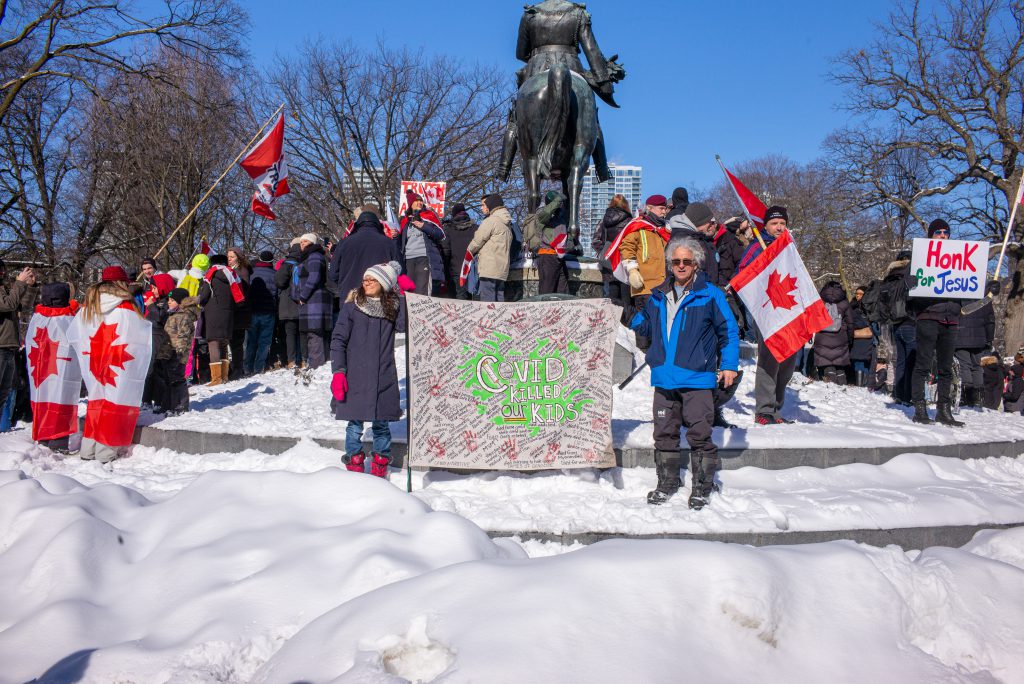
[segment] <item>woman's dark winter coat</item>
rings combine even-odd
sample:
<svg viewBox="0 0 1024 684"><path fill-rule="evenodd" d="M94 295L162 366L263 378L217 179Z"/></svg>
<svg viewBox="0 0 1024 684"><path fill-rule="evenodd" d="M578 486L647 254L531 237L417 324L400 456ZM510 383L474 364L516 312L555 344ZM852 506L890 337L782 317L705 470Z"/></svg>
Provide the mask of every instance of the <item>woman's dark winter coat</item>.
<svg viewBox="0 0 1024 684"><path fill-rule="evenodd" d="M992 410L998 410L1003 398L1004 384L1007 374L1007 370L999 358L995 356L990 356L981 358L981 364L983 371L983 407Z"/></svg>
<svg viewBox="0 0 1024 684"><path fill-rule="evenodd" d="M327 260L324 248L318 244L309 244L301 252L300 261L297 267L299 272L296 279L293 274L291 289L291 296L293 300L300 302L298 312L299 328L301 332L322 332L331 330L333 321L333 297L326 288Z"/></svg>
<svg viewBox="0 0 1024 684"><path fill-rule="evenodd" d="M279 292L278 303L278 319L283 321L298 320L299 305L291 296L291 283L293 270L297 265L301 256L301 249L298 244L290 245L287 257L281 262L275 274L275 284Z"/></svg>
<svg viewBox="0 0 1024 684"><path fill-rule="evenodd" d="M956 349L966 349L979 351L991 348L994 337L995 325L994 307L990 304L976 311L960 317L956 340Z"/></svg>
<svg viewBox="0 0 1024 684"><path fill-rule="evenodd" d="M614 241L625 227L632 220L632 216L626 211L617 207L608 207L602 219L595 228L591 242L591 246L599 258L603 257L603 253ZM612 282L614 278L610 270L602 269L602 277L605 282Z"/></svg>
<svg viewBox="0 0 1024 684"><path fill-rule="evenodd" d="M736 236L735 232L722 225L714 239L715 248L718 255L718 274L717 285L724 290L738 270L738 266L746 248L741 240Z"/></svg>
<svg viewBox="0 0 1024 684"><path fill-rule="evenodd" d="M248 330L251 325L252 315L252 307L248 297L248 291L252 273L248 267L241 266L234 271L241 281L240 285L242 292L245 297L244 301L235 305L235 311L233 324L235 331L242 330Z"/></svg>
<svg viewBox="0 0 1024 684"><path fill-rule="evenodd" d="M862 361L867 362L871 360L874 351L875 341L873 337L867 338L853 338L850 354L851 361ZM871 327L865 315L862 307L860 301L855 301L850 303L850 307L854 330Z"/></svg>
<svg viewBox="0 0 1024 684"><path fill-rule="evenodd" d="M819 331L815 336L813 347L815 365L820 367L829 366L837 366L842 367L850 365L851 356L849 351L853 341L854 323L850 305L846 298L846 293L840 284L834 281L826 284L819 293L824 302L836 304L842 321L840 329L836 332Z"/></svg>
<svg viewBox="0 0 1024 684"><path fill-rule="evenodd" d="M332 372L346 372L349 390L344 402L333 401L335 419L368 421L375 420L399 420L402 416L398 381L394 358L395 332L405 332L405 301L402 297L397 321L369 316L359 310L352 296L341 307L332 337L331 350Z"/></svg>
<svg viewBox="0 0 1024 684"><path fill-rule="evenodd" d="M230 340L235 328L234 319L236 307L226 275L220 269L216 270L209 283L204 280L200 285L199 292L199 299L202 309L203 323L202 328L204 338L208 340Z"/></svg>
<svg viewBox="0 0 1024 684"><path fill-rule="evenodd" d="M145 319L151 323L152 337L152 361L164 361L173 358L175 354L170 338L164 328L168 315L166 304L162 302L155 302L146 307Z"/></svg>
<svg viewBox="0 0 1024 684"><path fill-rule="evenodd" d="M350 291L359 287L366 269L371 266L398 260L398 242L387 237L382 224L374 213L364 212L357 217L351 233L338 244L331 259L330 278L337 286L337 292L340 299L344 300Z"/></svg>
<svg viewBox="0 0 1024 684"><path fill-rule="evenodd" d="M1003 397L1003 406L1005 412L1016 413L1024 413L1024 364L1020 363L1014 363L1007 374L1008 378L1008 382Z"/></svg>
<svg viewBox="0 0 1024 684"><path fill-rule="evenodd" d="M465 213L461 212L444 221L445 239L447 243L447 277L457 285L467 250L470 243L475 235L478 225Z"/></svg>

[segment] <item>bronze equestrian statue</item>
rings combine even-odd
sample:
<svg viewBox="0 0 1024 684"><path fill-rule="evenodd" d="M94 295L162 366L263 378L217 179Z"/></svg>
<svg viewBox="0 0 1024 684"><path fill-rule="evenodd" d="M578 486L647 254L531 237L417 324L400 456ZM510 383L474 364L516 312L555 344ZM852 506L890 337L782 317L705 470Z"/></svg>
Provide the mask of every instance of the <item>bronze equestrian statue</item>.
<svg viewBox="0 0 1024 684"><path fill-rule="evenodd" d="M568 201L568 227L574 236L579 234L579 201L583 178L593 157L597 178L602 182L611 178L598 116L594 93L611 106L618 107L613 96L613 84L625 78L625 71L616 61L617 55L606 59L598 47L591 28L591 18L584 5L562 0L546 0L526 8L520 23L516 57L527 64L516 73L518 90L506 130L498 176L504 183L508 180L517 150L520 154L530 213L542 204L540 185L541 179L558 180ZM584 69L578 55L582 49L591 69Z"/></svg>

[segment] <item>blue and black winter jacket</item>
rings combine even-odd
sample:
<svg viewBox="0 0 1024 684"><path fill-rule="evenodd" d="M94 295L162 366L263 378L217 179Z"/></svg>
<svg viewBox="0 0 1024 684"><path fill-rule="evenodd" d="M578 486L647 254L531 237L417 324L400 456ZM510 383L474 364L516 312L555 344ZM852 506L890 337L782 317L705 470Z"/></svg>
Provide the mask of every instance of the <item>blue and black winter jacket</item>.
<svg viewBox="0 0 1024 684"><path fill-rule="evenodd" d="M708 283L703 273L698 271L691 291L682 300L670 325L667 320L668 312L667 299L673 289L671 276L660 286L654 289L644 308L635 315L629 326L638 333L652 340L645 359L651 368L651 385L664 389L712 389L716 387L718 369L738 371L739 351L738 328L722 290Z"/></svg>

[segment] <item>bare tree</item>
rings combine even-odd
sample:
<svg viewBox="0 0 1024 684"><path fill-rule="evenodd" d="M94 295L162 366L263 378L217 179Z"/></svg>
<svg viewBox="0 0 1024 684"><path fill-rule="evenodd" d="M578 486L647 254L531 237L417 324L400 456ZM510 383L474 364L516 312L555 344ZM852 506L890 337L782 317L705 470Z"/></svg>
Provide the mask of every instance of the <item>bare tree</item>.
<svg viewBox="0 0 1024 684"><path fill-rule="evenodd" d="M421 53L389 49L382 44L372 51L359 50L349 45L309 44L296 61L282 64L268 79L273 95L263 95L264 109L283 91L292 117L287 139L292 194L289 205L281 211L286 224L298 224L331 234L346 225L356 207L370 200L383 207L387 199L396 197L402 179L447 181L449 202L477 202L484 191L492 189L492 172L500 152L503 118L512 85L494 68L470 67L445 57L427 58Z"/></svg>
<svg viewBox="0 0 1024 684"><path fill-rule="evenodd" d="M12 104L28 84L42 80L74 81L94 91L98 84L92 77L96 70L130 73L151 78L163 78L159 62L153 59L162 49L187 54L202 54L209 58L236 59L242 55L238 40L247 21L244 11L231 0L162 0L162 11L149 16L126 0L0 0L0 104L0 122L4 121Z"/></svg>
<svg viewBox="0 0 1024 684"><path fill-rule="evenodd" d="M948 0L934 9L919 2L902 1L887 22L878 26L878 39L868 47L846 53L838 60L833 77L847 88L847 107L862 119L855 124L872 130L862 134L841 131L838 140L851 146L850 156L871 178L871 185L886 187L877 177L910 155L916 165L910 176L919 182L907 192L881 192L880 199L903 212L922 228L934 215L922 208L922 202L935 197L945 198L952 219L970 222L972 237L1001 239L1022 173L1020 155L1024 148L1024 4L1014 0ZM1006 307L1006 342L1010 349L1024 341L1024 261L1018 244L1012 252L1011 279ZM1024 222L1023 215L1013 228L1018 235Z"/></svg>

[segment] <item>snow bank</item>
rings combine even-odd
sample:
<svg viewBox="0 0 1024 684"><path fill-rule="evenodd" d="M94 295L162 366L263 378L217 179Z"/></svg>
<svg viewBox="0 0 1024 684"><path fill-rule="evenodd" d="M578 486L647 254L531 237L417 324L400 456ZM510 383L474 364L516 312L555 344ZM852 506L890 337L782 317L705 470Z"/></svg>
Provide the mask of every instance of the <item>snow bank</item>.
<svg viewBox="0 0 1024 684"><path fill-rule="evenodd" d="M570 554L527 561L480 561L443 568L366 594L339 607L302 629L256 674L255 682L391 681L383 672L411 681L564 681L631 682L687 680L708 682L789 681L1008 681L1024 680L1024 595L1020 591L1024 570L1004 560L1018 555L1024 541L1024 530L992 533L967 550L930 549L913 558L894 547L882 549L842 542L798 547L753 548L704 542L662 541L607 541Z"/></svg>
<svg viewBox="0 0 1024 684"><path fill-rule="evenodd" d="M0 682L22 682L47 673L56 681L77 681L70 674L84 670L90 682L250 681L255 669L289 637L323 612L383 585L414 577L452 563L526 555L511 542L492 543L482 531L458 516L431 512L422 503L374 477L350 477L338 469L309 474L214 472L200 476L176 496L156 504L130 489L110 484L90 488L62 475L44 474L32 479L13 471L0 472L0 586L5 587L0 612Z"/></svg>
<svg viewBox="0 0 1024 684"><path fill-rule="evenodd" d="M888 398L862 389L808 381L803 375L795 375L787 391L785 416L798 422L792 425L754 426L754 364L744 362L745 373L735 400L725 407L725 416L740 427L730 430L715 429L715 441L722 448L759 448L920 446L1024 440L1024 417L1016 414L966 409L958 416L968 424L964 429L916 425L910 421L912 410L897 405ZM313 372L308 387L290 371L281 370L213 387L192 387L192 412L174 418L143 414L141 422L162 429L183 429L197 432L342 439L346 423L334 420L329 408L330 369L325 366ZM651 409L653 398L649 371L643 370L625 390L615 389L612 427L614 443L621 447L653 448ZM404 346L395 351L403 405L405 404ZM391 424L396 442L407 440L407 425L405 419Z"/></svg>

